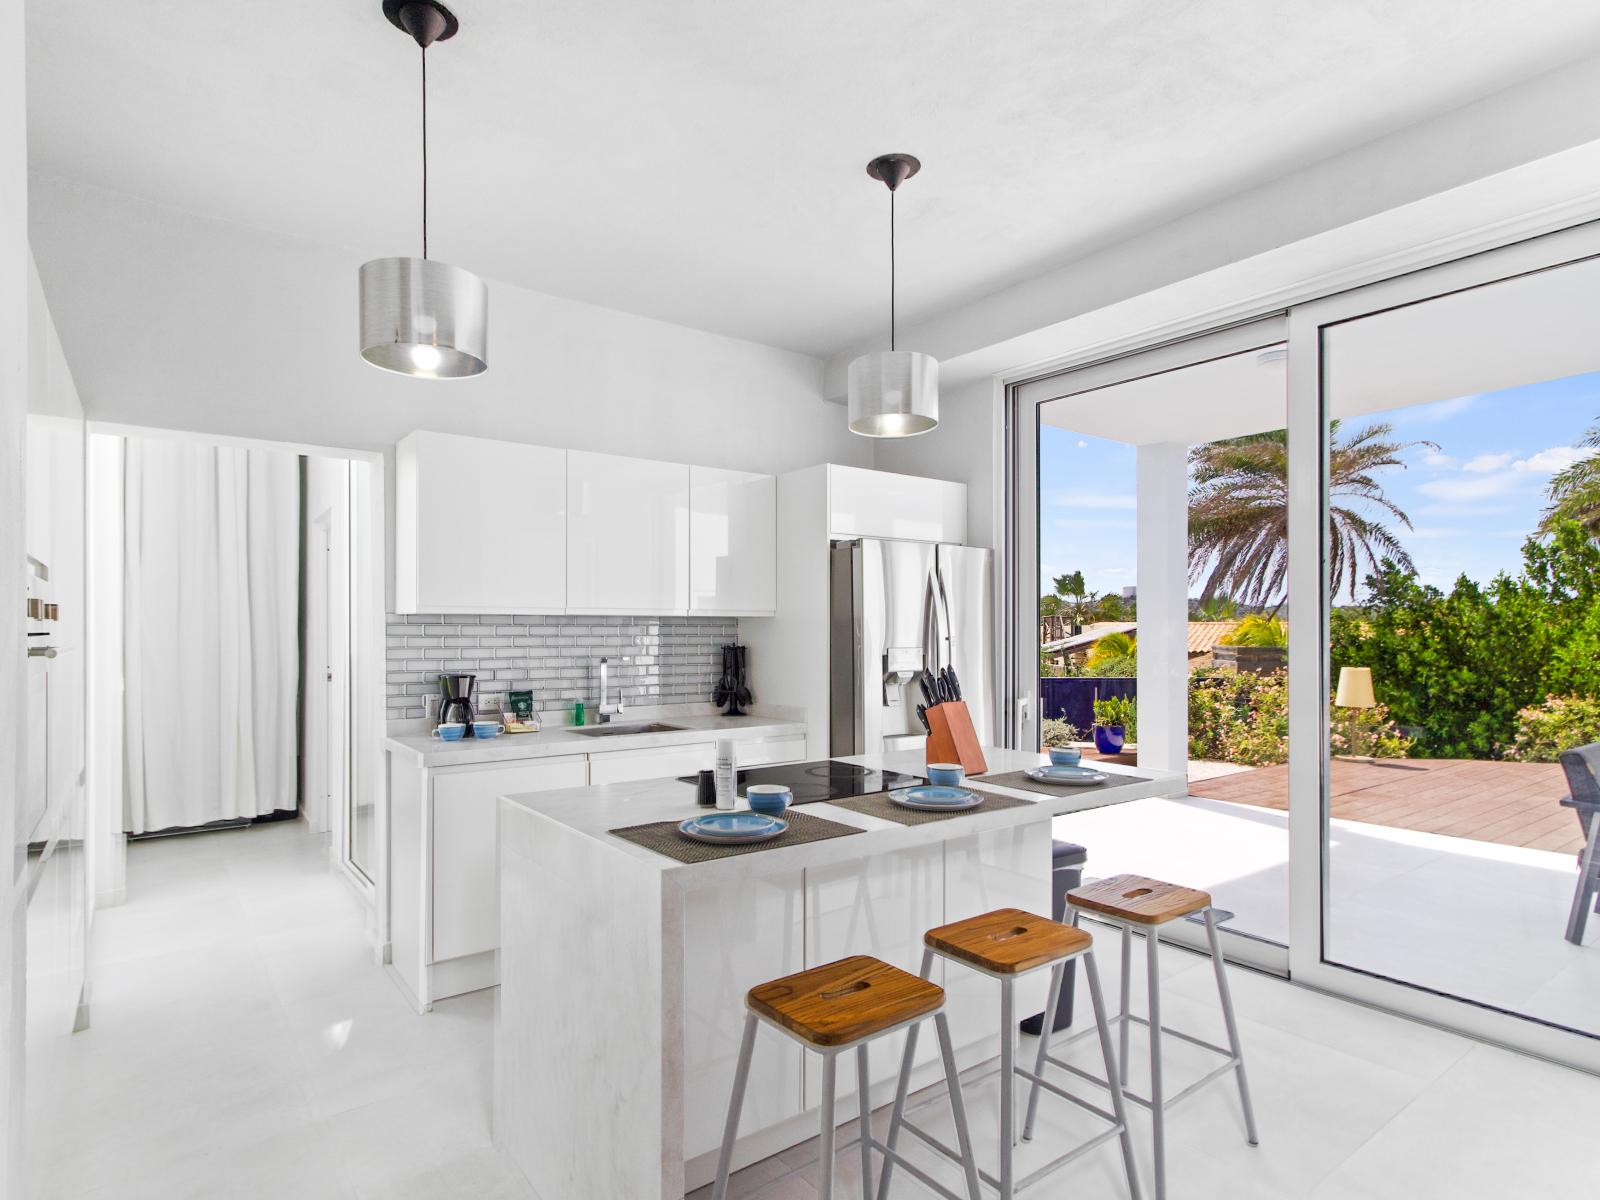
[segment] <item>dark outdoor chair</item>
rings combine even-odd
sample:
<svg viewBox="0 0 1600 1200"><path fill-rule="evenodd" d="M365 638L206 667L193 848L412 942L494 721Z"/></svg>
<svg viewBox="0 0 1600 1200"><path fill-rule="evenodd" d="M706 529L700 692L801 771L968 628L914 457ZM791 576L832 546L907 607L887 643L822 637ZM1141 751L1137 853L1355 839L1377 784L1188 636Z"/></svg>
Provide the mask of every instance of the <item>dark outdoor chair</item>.
<svg viewBox="0 0 1600 1200"><path fill-rule="evenodd" d="M1559 753L1560 758L1572 795L1561 801L1562 805L1574 808L1584 832L1585 848L1579 854L1579 875L1566 934L1567 940L1581 946L1587 917L1592 903L1596 913L1600 913L1600 852L1596 849L1600 841L1600 742Z"/></svg>

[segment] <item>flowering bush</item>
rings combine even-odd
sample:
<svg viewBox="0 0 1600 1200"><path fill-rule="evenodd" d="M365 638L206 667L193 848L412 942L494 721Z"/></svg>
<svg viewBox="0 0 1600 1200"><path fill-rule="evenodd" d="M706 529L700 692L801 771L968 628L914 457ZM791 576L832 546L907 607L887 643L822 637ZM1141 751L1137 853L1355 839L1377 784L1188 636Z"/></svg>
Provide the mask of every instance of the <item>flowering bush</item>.
<svg viewBox="0 0 1600 1200"><path fill-rule="evenodd" d="M1518 711L1516 741L1506 756L1531 762L1554 762L1561 751L1600 741L1600 699L1586 696L1547 696L1541 704L1528 706Z"/></svg>
<svg viewBox="0 0 1600 1200"><path fill-rule="evenodd" d="M1277 764L1287 761L1288 733L1287 674L1284 670L1264 675L1201 668L1191 675L1189 694L1189 753L1191 758L1253 766ZM1413 743L1401 735L1384 705L1364 710L1340 710L1330 730L1330 749L1335 755L1354 754L1385 758L1406 757Z"/></svg>
<svg viewBox="0 0 1600 1200"><path fill-rule="evenodd" d="M1043 748L1069 746L1082 739L1082 733L1072 724L1062 719L1047 719L1042 722L1041 743Z"/></svg>

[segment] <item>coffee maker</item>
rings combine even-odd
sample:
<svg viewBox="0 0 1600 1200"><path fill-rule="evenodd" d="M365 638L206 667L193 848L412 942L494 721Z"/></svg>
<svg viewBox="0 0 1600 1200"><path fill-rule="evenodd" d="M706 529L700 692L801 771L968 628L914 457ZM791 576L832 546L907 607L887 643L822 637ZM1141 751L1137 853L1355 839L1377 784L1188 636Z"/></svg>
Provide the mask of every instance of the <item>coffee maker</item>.
<svg viewBox="0 0 1600 1200"><path fill-rule="evenodd" d="M473 737L473 723L475 719L475 705L473 699L476 676L471 674L442 674L439 678L442 695L438 719L440 725L459 721L465 725L464 737Z"/></svg>

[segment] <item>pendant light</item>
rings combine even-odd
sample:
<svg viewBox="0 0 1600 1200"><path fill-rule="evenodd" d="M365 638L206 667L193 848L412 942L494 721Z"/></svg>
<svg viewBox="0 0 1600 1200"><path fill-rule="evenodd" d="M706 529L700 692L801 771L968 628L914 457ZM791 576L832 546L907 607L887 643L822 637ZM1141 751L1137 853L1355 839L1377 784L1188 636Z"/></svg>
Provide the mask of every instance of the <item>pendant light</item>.
<svg viewBox="0 0 1600 1200"><path fill-rule="evenodd" d="M849 365L847 378L849 429L864 436L885 438L913 436L934 429L938 423L938 363L929 354L896 349L895 238L895 195L900 185L920 170L920 160L906 154L891 153L874 158L867 166L867 175L886 184L890 194L890 249L891 267L890 312L890 350L860 356Z"/></svg>
<svg viewBox="0 0 1600 1200"><path fill-rule="evenodd" d="M381 369L424 378L457 378L477 375L486 369L487 288L484 281L471 272L428 258L427 51L433 43L453 37L460 26L456 17L437 0L382 0L385 17L414 40L422 53L422 258L395 257L370 260L359 269L361 357Z"/></svg>

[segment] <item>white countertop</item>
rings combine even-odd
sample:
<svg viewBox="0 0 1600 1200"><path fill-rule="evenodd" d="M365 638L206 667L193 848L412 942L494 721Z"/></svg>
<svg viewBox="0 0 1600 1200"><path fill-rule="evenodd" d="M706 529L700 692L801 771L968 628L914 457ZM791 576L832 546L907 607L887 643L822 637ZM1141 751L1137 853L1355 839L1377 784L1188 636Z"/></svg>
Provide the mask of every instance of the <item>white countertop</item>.
<svg viewBox="0 0 1600 1200"><path fill-rule="evenodd" d="M968 780L974 788L1030 800L1030 805L972 813L962 817L907 826L821 802L802 806L797 811L866 830L866 834L805 843L692 864L682 863L609 834L611 829L693 816L708 811L697 804L693 786L670 778L509 795L502 801L604 845L620 858L685 888L736 877L750 877L956 838L1153 796L1181 794L1187 784L1182 774L1096 763L1108 775L1128 777L1128 783L1081 790L1058 788L1046 792L996 787ZM923 751L915 750L844 758L839 761L912 774L924 771ZM984 747L991 774L1026 769L1049 761L1044 755Z"/></svg>
<svg viewBox="0 0 1600 1200"><path fill-rule="evenodd" d="M474 739L446 742L423 734L386 737L384 744L387 751L407 756L423 767L453 766L564 755L587 754L677 746L722 739L765 739L807 736L806 723L776 716L749 715L736 717L717 715L673 716L648 716L625 713L618 725L661 723L679 727L669 732L599 736L583 733L581 729L598 729L599 725L548 727L534 734L503 734L487 740Z"/></svg>

